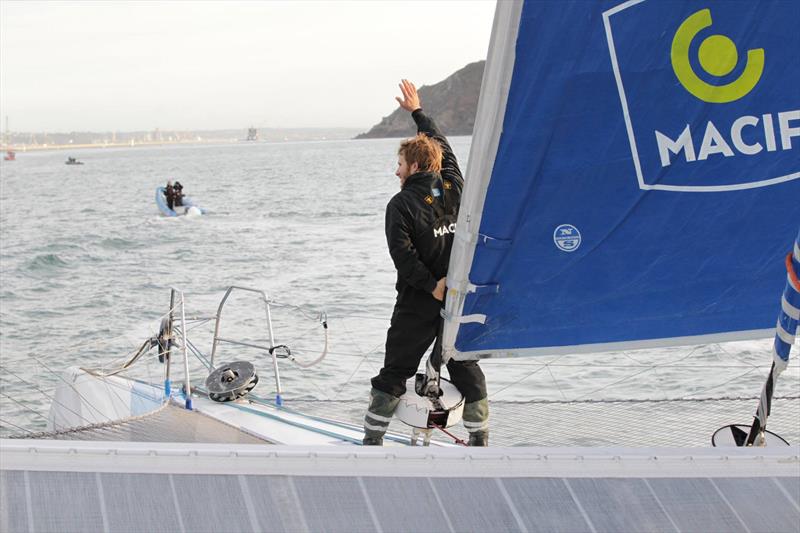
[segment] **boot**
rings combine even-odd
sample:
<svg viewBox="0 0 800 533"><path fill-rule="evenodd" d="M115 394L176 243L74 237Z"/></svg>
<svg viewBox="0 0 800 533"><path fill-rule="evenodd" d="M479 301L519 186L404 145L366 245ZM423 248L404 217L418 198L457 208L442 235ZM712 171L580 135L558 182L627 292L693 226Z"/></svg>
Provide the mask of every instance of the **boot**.
<svg viewBox="0 0 800 533"><path fill-rule="evenodd" d="M364 421L364 429L365 435L362 441L363 445L374 445L381 446L383 443L383 436L387 430L393 414L399 402L400 399L382 391L372 388L370 392L370 403Z"/></svg>
<svg viewBox="0 0 800 533"><path fill-rule="evenodd" d="M488 446L488 420L489 414L487 397L483 399L465 404L463 412L463 423L469 434L468 446Z"/></svg>
<svg viewBox="0 0 800 533"><path fill-rule="evenodd" d="M475 446L488 447L488 430L483 431L470 432L467 446Z"/></svg>

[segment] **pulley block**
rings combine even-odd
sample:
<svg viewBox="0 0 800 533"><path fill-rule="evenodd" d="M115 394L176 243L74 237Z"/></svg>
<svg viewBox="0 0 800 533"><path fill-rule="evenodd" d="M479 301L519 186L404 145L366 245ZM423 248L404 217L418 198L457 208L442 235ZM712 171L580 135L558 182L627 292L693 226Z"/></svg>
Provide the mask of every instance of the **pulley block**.
<svg viewBox="0 0 800 533"><path fill-rule="evenodd" d="M229 363L225 363L214 370L208 377L205 382L208 392L209 398L215 401L222 402L232 401L245 396L255 387L258 382L258 377L252 364L246 361L237 361Z"/></svg>

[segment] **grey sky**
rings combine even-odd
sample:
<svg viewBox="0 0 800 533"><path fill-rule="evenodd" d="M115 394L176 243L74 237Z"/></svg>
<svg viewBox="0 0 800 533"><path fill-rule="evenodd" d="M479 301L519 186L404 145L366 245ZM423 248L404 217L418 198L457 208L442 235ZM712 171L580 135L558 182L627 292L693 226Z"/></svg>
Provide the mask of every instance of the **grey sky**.
<svg viewBox="0 0 800 533"><path fill-rule="evenodd" d="M395 109L398 78L407 77L419 85L436 83L468 63L486 57L494 11L494 0L448 1L259 1L237 2L195 1L163 2L41 2L0 0L0 116L8 116L12 131L103 131L240 128L251 124L264 127L348 127L367 128Z"/></svg>

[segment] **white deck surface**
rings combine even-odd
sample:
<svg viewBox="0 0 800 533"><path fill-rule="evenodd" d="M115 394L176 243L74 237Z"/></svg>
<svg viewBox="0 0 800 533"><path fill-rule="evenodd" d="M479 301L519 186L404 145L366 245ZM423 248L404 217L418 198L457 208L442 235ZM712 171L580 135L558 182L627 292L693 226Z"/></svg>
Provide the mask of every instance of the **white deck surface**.
<svg viewBox="0 0 800 533"><path fill-rule="evenodd" d="M590 448L417 448L296 447L292 446L44 441L17 439L0 441L0 530L5 531L308 531L352 532L361 531L745 531L796 532L800 526L800 448L715 450Z"/></svg>

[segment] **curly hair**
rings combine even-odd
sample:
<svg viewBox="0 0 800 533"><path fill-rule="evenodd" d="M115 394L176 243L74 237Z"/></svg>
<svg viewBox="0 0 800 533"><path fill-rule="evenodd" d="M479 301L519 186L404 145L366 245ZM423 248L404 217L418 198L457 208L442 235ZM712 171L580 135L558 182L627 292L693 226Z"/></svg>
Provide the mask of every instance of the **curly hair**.
<svg viewBox="0 0 800 533"><path fill-rule="evenodd" d="M408 139L402 142L398 150L398 155L402 155L407 163L411 165L416 162L421 172L440 172L443 155L443 153L439 143L423 134L418 134L416 137Z"/></svg>

